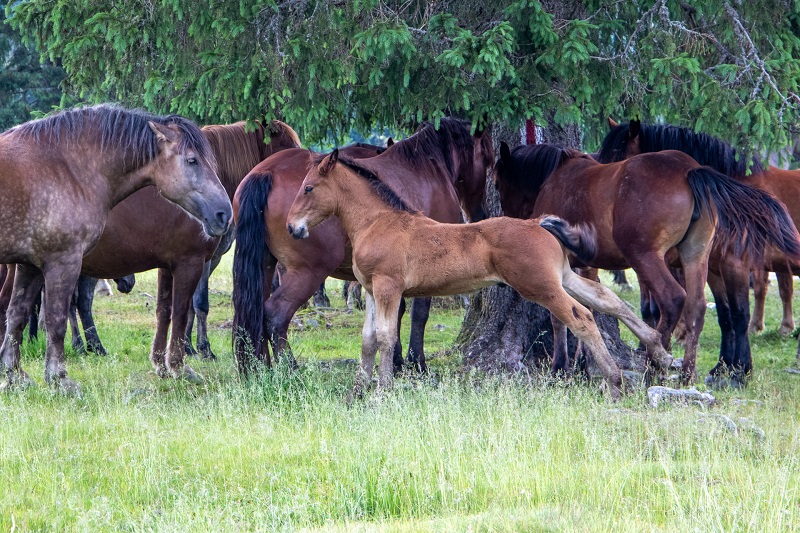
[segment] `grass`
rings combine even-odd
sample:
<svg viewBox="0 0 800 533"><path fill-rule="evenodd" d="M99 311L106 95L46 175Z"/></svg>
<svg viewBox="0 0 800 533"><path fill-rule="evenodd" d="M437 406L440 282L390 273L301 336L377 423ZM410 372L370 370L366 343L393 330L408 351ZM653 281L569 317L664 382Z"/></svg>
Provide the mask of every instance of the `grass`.
<svg viewBox="0 0 800 533"><path fill-rule="evenodd" d="M230 256L212 280L211 334L219 363L190 362L206 380L200 387L156 378L150 371L148 353L154 319L155 275L139 275L132 295L96 299L98 327L109 357L68 355L69 374L83 385L83 398L63 397L42 384L43 341L25 347L23 364L40 386L0 396L0 530L133 531L259 530L264 531L491 531L794 530L800 522L800 430L800 377L783 371L795 361L796 341L769 333L752 338L756 373L748 390L716 393L719 403L707 412L697 406L648 409L641 393L612 405L593 387L554 384L524 377L497 379L458 375L459 359L445 353L458 331L462 310L434 309L427 336L436 380L400 380L396 389L347 408L343 399L352 381L353 367L338 361L359 356L361 313L301 311L290 340L303 365L294 373L280 366L254 383L242 384L237 378L229 346ZM713 365L719 334L712 308L702 337L699 370L704 373ZM774 287L768 303L768 332L778 329L780 309ZM338 282L328 282L334 306L342 308ZM633 303L639 296L634 290L623 295ZM738 424L731 432L721 414Z"/></svg>

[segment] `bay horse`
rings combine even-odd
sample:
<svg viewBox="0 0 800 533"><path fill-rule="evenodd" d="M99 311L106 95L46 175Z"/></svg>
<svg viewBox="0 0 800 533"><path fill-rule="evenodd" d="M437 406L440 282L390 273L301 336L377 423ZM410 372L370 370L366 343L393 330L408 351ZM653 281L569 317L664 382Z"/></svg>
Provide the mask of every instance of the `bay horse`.
<svg viewBox="0 0 800 533"><path fill-rule="evenodd" d="M656 327L665 348L669 349L671 334L683 311L688 337L681 375L684 382L694 382L697 347L706 309L704 291L713 239L734 244L754 256L763 255L764 242L774 242L790 253L800 254L800 244L796 230L784 208L768 194L739 183L708 167L703 167L686 154L676 151L643 154L618 163L601 164L587 154L546 144L516 147L512 152L507 144L501 144L500 157L495 168L495 178L504 212L525 218L551 214L562 218L572 224L591 224L597 232L598 244L597 253L590 262L574 260L574 265L608 269L632 268L639 276L640 284L650 290L661 311ZM556 337L553 371L566 366L566 331L554 320ZM685 290L669 272L669 262L680 262L685 272Z"/></svg>
<svg viewBox="0 0 800 533"><path fill-rule="evenodd" d="M800 172L783 170L773 167L764 168L758 157L739 157L735 148L720 139L683 127L647 124L634 119L627 124L618 124L609 118L610 131L603 142L599 155L601 161L618 161L637 154L667 150L677 150L689 154L701 164L707 165L737 182L777 198L786 209L794 224L800 223ZM742 385L752 369L752 360L748 336L749 322L749 285L751 268L771 270L787 276L800 273L797 254L782 247L767 246L763 259L743 257L734 250L715 246L708 282L714 296L722 336L719 363L710 371L709 383L714 384L726 374L730 374L731 383L735 386ZM756 272L756 294L759 295L758 282L764 279ZM763 300L755 309L763 308Z"/></svg>
<svg viewBox="0 0 800 533"><path fill-rule="evenodd" d="M370 386L376 352L380 350L379 387L391 387L393 380L393 350L397 337L396 325L399 302L404 297L456 295L503 282L513 287L525 298L543 305L562 320L590 350L605 378L612 398L619 398L622 380L620 370L608 352L587 305L620 318L649 347L666 356L658 333L639 320L613 292L599 284L580 277L571 270L566 249L587 260L594 256L596 245L594 232L586 226L572 226L557 217L549 216L534 220L518 220L505 217L493 218L469 224L449 224L437 222L412 208L367 165L371 160L353 161L335 151L312 167L305 178L287 217L287 227L292 238L305 239L329 217L337 216L353 247L353 272L367 293L366 317L362 335L362 361L355 380L354 394L361 394Z"/></svg>
<svg viewBox="0 0 800 533"><path fill-rule="evenodd" d="M148 185L201 221L203 230L213 237L227 232L231 219L231 204L216 175L216 163L208 142L194 123L177 115L157 116L141 111L106 105L68 110L14 127L0 135L0 251L0 263L17 263L13 291L7 315L7 327L0 353L7 380L4 387L26 386L31 381L20 365L20 342L33 302L44 283L47 344L45 370L46 382L67 392L80 393L80 387L68 377L64 357L64 340L69 302L81 270L82 258L99 240L111 209L131 194Z"/></svg>
<svg viewBox="0 0 800 533"><path fill-rule="evenodd" d="M157 322L150 358L157 374L165 378L172 368L182 368L181 376L191 381L198 381L191 368L182 363L191 332L190 318L193 300L197 306L198 328L198 349L208 358L214 358L207 336L206 322L208 309L208 277L230 246L235 233L233 227L221 238L206 238L196 221L182 210L162 198L154 187L145 187L118 204L109 214L105 229L97 244L83 260L82 273L91 277L80 283L77 305L84 326L94 323L91 311L95 283L89 280L100 277L117 278L127 274L159 268L156 312ZM207 139L218 164L218 174L226 195L231 199L236 188L252 166L272 154L300 144L297 134L285 123L275 120L264 126L259 123L254 131L248 131L244 121L228 125L205 126L201 131ZM94 333L91 341L102 345Z"/></svg>
<svg viewBox="0 0 800 533"><path fill-rule="evenodd" d="M269 352L261 337L268 339L276 355L288 351L287 335L290 319L327 276L354 281L350 245L345 231L336 219L328 220L309 240L297 241L290 239L285 230L289 209L316 154L309 151L287 151L269 158L255 168L239 187L233 201L238 234L238 242L234 258L234 350L243 372L248 372L250 351L259 359L269 364ZM361 155L347 148L341 152L380 172L384 179L411 205L439 221L457 223L462 221L462 208L471 222L485 218L485 186L486 172L494 157L489 136L480 131L471 135L469 122L454 118L442 118L438 129L430 122L424 123L415 134L390 146L379 154ZM411 307L411 338L408 350L408 363L419 371L426 371L423 336L430 308L430 298L416 298ZM270 293L266 280L271 280L277 261L287 268L277 292ZM398 346L395 366L402 366L403 362Z"/></svg>

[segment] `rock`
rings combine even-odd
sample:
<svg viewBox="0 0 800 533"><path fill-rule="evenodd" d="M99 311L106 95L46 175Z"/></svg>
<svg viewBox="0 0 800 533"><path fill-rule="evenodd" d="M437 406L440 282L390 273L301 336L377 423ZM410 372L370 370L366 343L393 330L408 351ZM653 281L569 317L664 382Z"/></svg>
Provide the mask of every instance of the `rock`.
<svg viewBox="0 0 800 533"><path fill-rule="evenodd" d="M694 388L688 389L677 389L661 386L652 386L647 389L647 394L650 407L658 407L661 403L672 404L680 404L697 403L705 407L709 406L715 403L715 398L709 393L701 393Z"/></svg>
<svg viewBox="0 0 800 533"><path fill-rule="evenodd" d="M670 366L671 369L678 370L682 370L683 358L675 358Z"/></svg>
<svg viewBox="0 0 800 533"><path fill-rule="evenodd" d="M625 387L631 390L637 390L643 388L645 385L645 377L642 373L629 370L623 370L622 373L623 380Z"/></svg>
<svg viewBox="0 0 800 533"><path fill-rule="evenodd" d="M732 400L732 403L737 406L740 406L748 404L753 404L762 406L766 403L760 400L736 398Z"/></svg>
<svg viewBox="0 0 800 533"><path fill-rule="evenodd" d="M315 329L320 327L320 322L317 320L313 318L310 318L306 319L305 324L307 327Z"/></svg>
<svg viewBox="0 0 800 533"><path fill-rule="evenodd" d="M744 417L738 418L739 426L740 430L746 431L752 434L757 440L761 441L766 440L766 435L763 429L757 426L753 421L749 419Z"/></svg>
<svg viewBox="0 0 800 533"><path fill-rule="evenodd" d="M787 367L784 371L791 374L800 375L800 369L795 368L791 367Z"/></svg>
<svg viewBox="0 0 800 533"><path fill-rule="evenodd" d="M731 418L723 414L712 414L705 417L701 418L697 420L697 423L705 423L712 420L716 422L720 425L726 430L731 433L737 433L738 427Z"/></svg>
<svg viewBox="0 0 800 533"><path fill-rule="evenodd" d="M437 331L442 331L446 329L446 326L442 324L436 324L433 328Z"/></svg>

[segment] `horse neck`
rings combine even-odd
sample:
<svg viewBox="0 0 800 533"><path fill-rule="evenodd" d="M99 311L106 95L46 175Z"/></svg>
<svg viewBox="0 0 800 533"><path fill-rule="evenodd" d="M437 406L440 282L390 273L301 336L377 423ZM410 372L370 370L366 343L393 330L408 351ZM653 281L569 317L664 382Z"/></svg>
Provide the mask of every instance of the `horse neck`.
<svg viewBox="0 0 800 533"><path fill-rule="evenodd" d="M388 205L377 196L368 182L358 176L347 173L347 179L336 180L339 185L338 200L333 213L341 222L351 242L354 242L358 235L378 221L387 222L399 216L401 212Z"/></svg>

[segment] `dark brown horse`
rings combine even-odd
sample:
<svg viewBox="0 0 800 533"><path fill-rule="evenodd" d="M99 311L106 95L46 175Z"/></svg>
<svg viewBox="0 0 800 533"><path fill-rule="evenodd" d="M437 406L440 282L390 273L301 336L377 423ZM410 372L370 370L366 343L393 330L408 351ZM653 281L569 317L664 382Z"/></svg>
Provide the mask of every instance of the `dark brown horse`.
<svg viewBox="0 0 800 533"><path fill-rule="evenodd" d="M682 378L687 382L694 381L697 345L706 309L704 291L713 238L734 244L754 255L762 254L765 241L775 242L791 253L800 254L797 231L782 206L769 195L741 184L707 167L702 167L684 152L672 151L640 155L619 163L601 164L586 154L549 145L521 146L512 151L503 143L495 174L504 213L525 217L535 217L546 213L558 216L573 224L589 224L597 230L598 252L589 264L576 261L574 265L610 269L632 268L639 277L640 283L651 291L661 311L657 327L666 348L682 311L686 322L687 339ZM558 370L566 364L565 331L555 322L558 334L553 369ZM685 289L676 282L668 268L668 254L683 266L686 283Z"/></svg>
<svg viewBox="0 0 800 533"><path fill-rule="evenodd" d="M17 263L13 292L7 316L7 329L0 353L7 377L6 386L23 386L31 381L21 367L19 345L33 303L44 282L47 334L45 381L68 391L78 392L80 387L67 376L63 347L69 302L81 270L82 258L99 240L111 209L131 194L148 185L198 218L209 235L223 235L228 229L231 218L230 202L216 175L216 163L207 140L195 124L179 116L164 117L105 105L66 111L13 128L0 135L0 252L0 263ZM173 371L179 373L183 370L177 366Z"/></svg>
<svg viewBox="0 0 800 533"><path fill-rule="evenodd" d="M636 120L621 126L610 120L611 131L604 140L599 156L600 161L618 161L637 154L667 150L678 150L688 154L700 163L711 167L734 180L758 191L764 191L782 202L794 223L800 222L800 172L783 170L772 167L765 169L758 158L739 157L732 146L716 138L681 127L644 124ZM711 262L708 282L715 297L718 319L722 335L719 362L711 371L710 383L714 383L717 377L730 372L733 385L741 384L753 368L748 335L749 317L749 283L752 259L725 247L715 247ZM789 274L800 273L794 248L770 246L759 254L764 256L763 261L755 261L759 268Z"/></svg>
<svg viewBox="0 0 800 533"><path fill-rule="evenodd" d="M288 151L263 161L241 184L234 199L237 214L238 240L234 262L234 327L235 351L243 371L247 371L249 350L269 363L269 352L261 337L269 339L276 354L287 349L287 331L292 316L327 276L354 281L350 246L345 232L338 221L333 219L323 224L309 240L295 241L284 231L290 206L316 154L306 151ZM456 223L462 220L462 207L471 221L485 218L485 173L493 159L490 138L482 133L470 134L470 124L457 119L444 118L437 130L432 123L426 123L412 136L389 147L383 153L362 162L379 172L406 202L437 220ZM423 347L423 334L430 307L430 297L413 301L409 362L420 370L426 369ZM277 262L287 267L280 288L271 295L266 280L271 280ZM367 157L347 149L346 156L355 159ZM396 362L402 364L402 357L398 352Z"/></svg>
<svg viewBox="0 0 800 533"><path fill-rule="evenodd" d="M436 222L408 206L374 171L379 165L366 166L374 160L351 161L333 151L308 172L287 217L287 227L293 238L306 239L329 217L336 216L345 230L353 250L353 272L367 292L367 310L362 336L362 362L355 379L354 394L359 395L370 387L376 352L380 349L379 387L391 387L393 378L393 351L397 337L396 323L399 303L403 297L442 296L470 292L499 283L509 284L524 297L544 306L563 321L587 346L604 374L613 398L620 396L621 372L608 352L591 314L583 305L589 305L622 319L639 338L659 355L665 357L658 334L639 320L613 292L572 272L567 255L567 248L588 261L595 255L596 245L593 231L585 226L571 226L559 218L550 216L537 220L517 220L506 217L492 218L472 224L448 224Z"/></svg>

